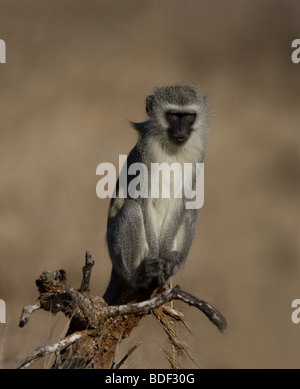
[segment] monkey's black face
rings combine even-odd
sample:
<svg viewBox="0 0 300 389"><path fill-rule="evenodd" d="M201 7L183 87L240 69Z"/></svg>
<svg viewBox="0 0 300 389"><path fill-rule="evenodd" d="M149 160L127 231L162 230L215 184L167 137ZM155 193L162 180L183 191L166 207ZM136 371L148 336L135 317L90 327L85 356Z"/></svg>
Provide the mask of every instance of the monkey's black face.
<svg viewBox="0 0 300 389"><path fill-rule="evenodd" d="M194 124L197 114L193 113L166 112L166 119L168 123L168 135L171 140L176 144L184 144L190 136L192 129L192 125Z"/></svg>

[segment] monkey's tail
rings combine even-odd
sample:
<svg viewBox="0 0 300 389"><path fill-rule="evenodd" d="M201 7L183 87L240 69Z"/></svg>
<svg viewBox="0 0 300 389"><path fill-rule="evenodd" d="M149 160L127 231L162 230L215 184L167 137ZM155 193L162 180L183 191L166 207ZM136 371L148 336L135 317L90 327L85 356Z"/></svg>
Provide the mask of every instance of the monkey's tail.
<svg viewBox="0 0 300 389"><path fill-rule="evenodd" d="M113 268L111 273L111 277L107 288L103 296L103 300L104 299L108 305L120 305L128 303L139 302L148 299L157 285L152 285L146 289L137 289L139 290L133 288L121 277L117 271Z"/></svg>
<svg viewBox="0 0 300 389"><path fill-rule="evenodd" d="M130 301L134 300L135 292L113 268L111 273L111 277L109 283L105 292L103 296L104 299L108 305L118 305L125 304Z"/></svg>

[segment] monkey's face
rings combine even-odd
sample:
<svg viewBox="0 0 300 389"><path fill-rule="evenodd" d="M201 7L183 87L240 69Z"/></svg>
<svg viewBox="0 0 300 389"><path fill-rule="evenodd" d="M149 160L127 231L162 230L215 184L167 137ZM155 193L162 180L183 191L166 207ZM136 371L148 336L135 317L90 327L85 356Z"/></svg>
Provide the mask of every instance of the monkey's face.
<svg viewBox="0 0 300 389"><path fill-rule="evenodd" d="M192 127L196 119L196 113L185 112L168 111L166 114L166 120L168 124L168 128L167 128L169 139L174 143L178 145L183 144L187 141L190 136L192 129Z"/></svg>

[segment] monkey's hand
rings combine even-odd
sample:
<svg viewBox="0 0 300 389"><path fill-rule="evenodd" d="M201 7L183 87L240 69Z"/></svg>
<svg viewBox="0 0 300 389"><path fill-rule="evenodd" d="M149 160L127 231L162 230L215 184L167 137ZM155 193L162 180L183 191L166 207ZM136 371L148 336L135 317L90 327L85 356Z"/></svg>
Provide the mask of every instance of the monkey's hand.
<svg viewBox="0 0 300 389"><path fill-rule="evenodd" d="M169 258L163 258L162 260L164 265L164 269L165 279L166 280L170 277L174 275L178 270L182 262L182 259L177 251L172 251L168 257Z"/></svg>
<svg viewBox="0 0 300 389"><path fill-rule="evenodd" d="M165 277L165 267L163 262L161 259L153 258L155 259L149 258L145 258L137 270L136 280L135 285L138 288L146 289L147 288L154 283L158 286L163 286L166 280Z"/></svg>

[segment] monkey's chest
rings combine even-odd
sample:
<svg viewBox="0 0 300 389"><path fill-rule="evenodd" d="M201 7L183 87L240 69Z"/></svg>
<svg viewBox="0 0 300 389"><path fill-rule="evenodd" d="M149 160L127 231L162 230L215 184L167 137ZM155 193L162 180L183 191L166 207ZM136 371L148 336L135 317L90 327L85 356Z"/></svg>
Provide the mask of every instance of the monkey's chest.
<svg viewBox="0 0 300 389"><path fill-rule="evenodd" d="M160 241L165 232L172 227L172 223L173 225L176 221L176 216L180 209L182 203L182 199L174 198L160 198L156 199L150 199L149 206L149 211L148 215L150 216L151 220L151 224L154 231L156 237L158 241Z"/></svg>

